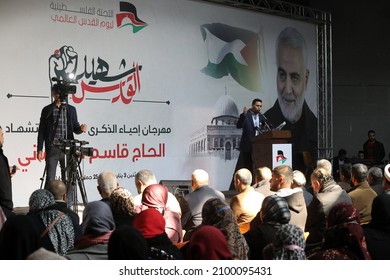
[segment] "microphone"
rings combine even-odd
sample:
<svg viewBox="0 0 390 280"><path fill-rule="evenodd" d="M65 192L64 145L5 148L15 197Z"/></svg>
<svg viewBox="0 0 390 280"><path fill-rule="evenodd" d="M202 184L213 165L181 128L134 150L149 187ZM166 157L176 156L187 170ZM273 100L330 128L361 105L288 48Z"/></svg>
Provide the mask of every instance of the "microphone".
<svg viewBox="0 0 390 280"><path fill-rule="evenodd" d="M263 119L266 124L267 125L271 128L273 128L274 127L270 121L268 120L266 116L260 113L260 114L263 118Z"/></svg>
<svg viewBox="0 0 390 280"><path fill-rule="evenodd" d="M50 79L54 82L60 82L60 80L58 78L54 77L53 77Z"/></svg>
<svg viewBox="0 0 390 280"><path fill-rule="evenodd" d="M83 146L83 145L87 145L90 143L87 141L79 141L80 145Z"/></svg>

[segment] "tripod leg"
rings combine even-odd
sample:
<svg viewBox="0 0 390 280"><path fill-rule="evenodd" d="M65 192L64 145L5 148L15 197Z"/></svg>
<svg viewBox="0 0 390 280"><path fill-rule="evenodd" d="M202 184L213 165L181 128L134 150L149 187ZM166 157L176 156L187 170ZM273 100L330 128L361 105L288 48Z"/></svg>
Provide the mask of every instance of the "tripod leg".
<svg viewBox="0 0 390 280"><path fill-rule="evenodd" d="M80 191L80 192L83 202L84 208L87 205L88 201L87 196L83 179L81 176L82 172L81 174L80 164L78 167L77 179Z"/></svg>
<svg viewBox="0 0 390 280"><path fill-rule="evenodd" d="M45 181L45 177L47 169L47 164L45 160L45 166L42 177L40 178L41 182L40 189L42 189L44 181Z"/></svg>

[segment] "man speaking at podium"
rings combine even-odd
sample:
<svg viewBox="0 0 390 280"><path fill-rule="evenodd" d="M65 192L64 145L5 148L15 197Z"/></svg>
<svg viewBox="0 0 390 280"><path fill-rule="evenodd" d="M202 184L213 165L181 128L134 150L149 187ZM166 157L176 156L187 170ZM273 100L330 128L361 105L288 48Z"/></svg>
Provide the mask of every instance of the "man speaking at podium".
<svg viewBox="0 0 390 280"><path fill-rule="evenodd" d="M241 113L237 122L236 127L240 129L242 128L242 134L239 148L240 152L239 156L234 173L240 169L245 168L249 170L254 174L254 169L252 157L252 139L256 136L262 133L264 131L269 130L273 127L264 116L260 113L262 106L262 100L257 98L252 101L252 107L249 109L245 106L242 113ZM233 190L235 189L233 179L229 189Z"/></svg>

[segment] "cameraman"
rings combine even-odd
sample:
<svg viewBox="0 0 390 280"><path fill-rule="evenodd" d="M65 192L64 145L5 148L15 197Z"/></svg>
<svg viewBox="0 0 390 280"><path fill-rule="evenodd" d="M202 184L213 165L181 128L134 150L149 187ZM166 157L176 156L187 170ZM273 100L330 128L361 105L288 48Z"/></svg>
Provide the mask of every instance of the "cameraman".
<svg viewBox="0 0 390 280"><path fill-rule="evenodd" d="M47 190L49 181L55 179L57 164L60 163L62 180L65 178L65 154L61 144L61 140L74 140L74 134L72 133L80 134L87 131L87 124L79 124L75 107L67 104L67 94L62 84L59 82L52 86L51 90L54 101L49 105L45 106L42 110L40 120L37 142L37 158L40 162L43 158L43 144L45 144L46 158L46 180L45 187Z"/></svg>

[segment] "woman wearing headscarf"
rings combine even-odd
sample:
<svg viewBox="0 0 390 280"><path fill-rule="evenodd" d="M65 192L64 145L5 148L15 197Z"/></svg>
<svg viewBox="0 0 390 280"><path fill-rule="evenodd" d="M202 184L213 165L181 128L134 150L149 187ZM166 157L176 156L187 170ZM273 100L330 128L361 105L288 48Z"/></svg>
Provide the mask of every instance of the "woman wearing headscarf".
<svg viewBox="0 0 390 280"><path fill-rule="evenodd" d="M227 241L228 247L234 260L248 260L249 247L244 237L241 233L235 216L229 205L223 200L219 198L211 198L204 203L202 210L202 225L210 225L215 227L221 230L225 237Z"/></svg>
<svg viewBox="0 0 390 280"><path fill-rule="evenodd" d="M364 232L360 224L360 216L359 212L352 204L346 203L339 203L331 209L327 218L327 228L325 232L324 242L318 252L314 252L309 254L307 259L326 260L366 260L371 259L367 249Z"/></svg>
<svg viewBox="0 0 390 280"><path fill-rule="evenodd" d="M108 243L111 233L115 228L115 224L110 207L104 201L95 201L88 203L83 212L83 216L82 229L83 233L80 239L75 244L75 248L67 253L66 258L70 259L83 260L87 259L98 260L108 259Z"/></svg>
<svg viewBox="0 0 390 280"><path fill-rule="evenodd" d="M289 224L283 224L276 232L275 237L273 242L265 247L263 251L263 255L265 259L282 260L306 260L305 247L305 243L303 230L299 227L295 225Z"/></svg>
<svg viewBox="0 0 390 280"><path fill-rule="evenodd" d="M185 260L232 260L232 255L229 249L227 241L222 231L214 226L206 225L201 225L200 227L194 230L188 243L187 247L185 251Z"/></svg>
<svg viewBox="0 0 390 280"><path fill-rule="evenodd" d="M282 197L276 195L267 196L263 201L261 209L257 216L252 220L250 225L250 229L244 236L249 246L250 250L250 255L249 259L263 259L263 248L272 242L276 232L281 225L289 223L291 216L287 201Z"/></svg>
<svg viewBox="0 0 390 280"><path fill-rule="evenodd" d="M69 250L73 248L75 236L72 220L64 213L58 210L50 210L45 209L55 204L54 195L45 189L38 189L31 194L29 201L29 213L27 214L31 219L38 229L40 233L42 241L42 246L46 249L54 252L60 255L65 255Z"/></svg>
<svg viewBox="0 0 390 280"><path fill-rule="evenodd" d="M164 218L158 210L151 208L142 211L136 216L134 220L133 225L136 229L142 233L147 242L149 250L148 255L148 259L159 260L166 260L183 259L182 255L180 251L172 242L168 237L165 231L165 222Z"/></svg>
<svg viewBox="0 0 390 280"><path fill-rule="evenodd" d="M158 184L154 184L145 188L145 190L143 191L141 203L142 203L141 210L142 211L146 209L151 208L158 210L164 218L165 222L165 231L172 242L174 244L181 242L183 237L182 234L182 228L180 215L177 213L172 211L166 206L168 198L168 189L164 186Z"/></svg>
<svg viewBox="0 0 390 280"><path fill-rule="evenodd" d="M119 226L126 225L131 226L133 222L134 217L136 214L134 207L134 201L130 191L121 187L117 187L119 188L114 189L109 198L110 205L115 223L115 227L118 228Z"/></svg>

